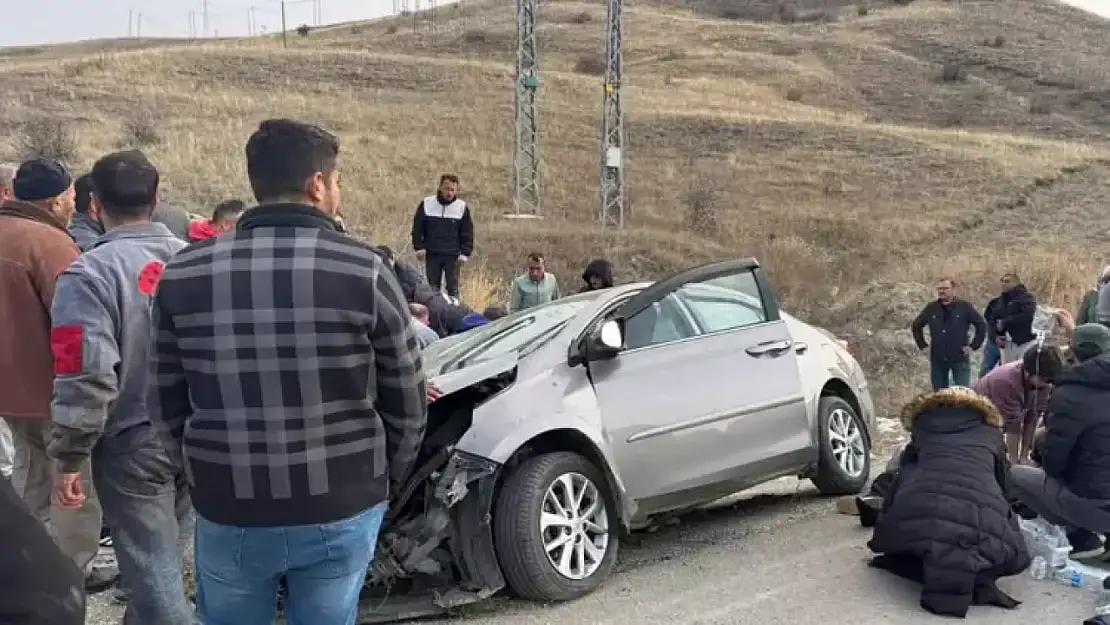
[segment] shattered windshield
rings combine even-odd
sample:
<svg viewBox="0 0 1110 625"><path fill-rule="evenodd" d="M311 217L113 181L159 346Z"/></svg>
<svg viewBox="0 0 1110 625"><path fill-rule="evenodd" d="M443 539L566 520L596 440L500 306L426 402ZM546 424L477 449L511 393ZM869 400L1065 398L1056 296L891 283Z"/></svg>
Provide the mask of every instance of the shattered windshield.
<svg viewBox="0 0 1110 625"><path fill-rule="evenodd" d="M511 353L523 357L545 344L563 328L580 310L594 301L598 294L591 292L562 299L513 314L475 329L434 342L424 352L424 367L427 375L434 376L489 360Z"/></svg>

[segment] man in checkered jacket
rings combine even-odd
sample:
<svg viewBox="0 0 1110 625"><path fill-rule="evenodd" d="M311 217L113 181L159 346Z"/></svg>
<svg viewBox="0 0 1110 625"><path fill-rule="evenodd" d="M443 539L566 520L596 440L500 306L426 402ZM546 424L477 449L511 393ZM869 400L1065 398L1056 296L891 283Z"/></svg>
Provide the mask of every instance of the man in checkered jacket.
<svg viewBox="0 0 1110 625"><path fill-rule="evenodd" d="M148 403L151 419L161 426L170 455L186 469L198 518L196 532L197 608L204 625L270 625L274 620L279 579L286 579L285 615L291 625L349 625L355 622L357 602L389 496L405 479L422 443L427 407L420 353L411 330L408 306L391 271L371 248L337 231L334 217L339 210L338 139L320 128L289 120L267 120L251 135L246 147L248 176L259 205L243 214L234 233L195 244L180 252L165 268L154 304L153 383Z"/></svg>

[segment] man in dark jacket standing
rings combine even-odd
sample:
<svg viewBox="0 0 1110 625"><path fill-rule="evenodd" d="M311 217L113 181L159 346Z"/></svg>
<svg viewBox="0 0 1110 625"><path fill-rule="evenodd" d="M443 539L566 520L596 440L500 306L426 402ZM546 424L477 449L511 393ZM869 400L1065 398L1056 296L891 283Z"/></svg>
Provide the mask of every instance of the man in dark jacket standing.
<svg viewBox="0 0 1110 625"><path fill-rule="evenodd" d="M291 120L264 120L246 144L247 171L258 205L243 215L234 232L185 247L166 266L153 305L152 386L146 405L176 466L188 466L190 493L198 516L196 530L197 608L204 625L270 625L274 622L280 578L286 579L285 616L290 625L348 625L356 619L359 598L391 493L401 493L422 443L427 413L427 397L420 353L411 329L410 311L392 272L373 249L337 231L335 219L339 206L338 138L320 128Z"/></svg>
<svg viewBox="0 0 1110 625"><path fill-rule="evenodd" d="M983 342L986 332L986 324L981 315L967 302L956 297L956 285L954 279L945 277L939 280L936 286L937 300L930 302L912 323L913 335L919 350L930 349L931 377L933 390L947 388L951 385L966 387L970 385L970 352L979 349ZM925 341L923 329L929 327L929 343ZM969 339L969 332L972 328L975 334Z"/></svg>
<svg viewBox="0 0 1110 625"><path fill-rule="evenodd" d="M1034 344L1036 337L1032 328L1036 313L1037 305L1036 299L1021 282L1016 273L1011 272L1004 275L1001 280L1002 290L1001 300L995 324L996 335L996 343L1001 349L1001 365L1020 360L1025 351Z"/></svg>
<svg viewBox="0 0 1110 625"><path fill-rule="evenodd" d="M447 295L458 298L459 294L459 264L467 262L472 253L474 237L471 215L467 203L457 197L459 178L453 174L442 174L436 194L425 198L417 207L414 215L412 231L412 243L418 258L424 258L427 278L432 287L440 290L445 279Z"/></svg>
<svg viewBox="0 0 1110 625"><path fill-rule="evenodd" d="M997 322L1002 300L1000 296L990 300L984 310L983 316L987 326L987 336L983 346L982 359L978 375L980 379L1001 363L1001 351L997 341Z"/></svg>
<svg viewBox="0 0 1110 625"><path fill-rule="evenodd" d="M1096 533L1110 533L1110 386L1110 331L1099 324L1086 324L1076 328L1073 340L1080 363L1060 376L1049 399L1043 447L1040 454L1041 467L1015 466L1011 472L1017 499L1050 522L1069 528L1069 540L1073 548L1072 558L1094 557L1104 551L1103 543Z"/></svg>

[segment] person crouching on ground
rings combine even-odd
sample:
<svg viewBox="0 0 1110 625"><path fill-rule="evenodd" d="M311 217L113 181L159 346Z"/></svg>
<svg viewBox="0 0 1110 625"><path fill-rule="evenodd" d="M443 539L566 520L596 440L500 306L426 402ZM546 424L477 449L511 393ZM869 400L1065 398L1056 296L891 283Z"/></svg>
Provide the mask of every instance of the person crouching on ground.
<svg viewBox="0 0 1110 625"><path fill-rule="evenodd" d="M902 422L911 431L911 441L903 452L899 472L884 500L868 545L876 555L871 565L923 583L920 606L938 615L965 617L971 605L995 605L1012 609L1020 603L996 588L997 579L1018 574L1028 567L1032 560L1006 496L1008 464L1002 434L1003 417L989 399L969 389L955 387L926 394L909 403L902 411Z"/></svg>
<svg viewBox="0 0 1110 625"><path fill-rule="evenodd" d="M1024 464L1028 462L1037 426L1046 409L1053 382L1064 371L1064 355L1058 347L1039 344L1028 350L1018 361L1000 365L975 383L975 390L990 399L1003 415L1007 448L1010 461L1014 464Z"/></svg>
<svg viewBox="0 0 1110 625"><path fill-rule="evenodd" d="M1072 340L1073 350L1079 363L1059 377L1049 401L1042 445L1038 445L1041 468L1030 466L1015 466L1010 472L1015 495L1021 504L1050 522L1067 528L1073 558L1081 559L1099 556L1105 552L1104 542L1095 532L1110 532L1110 377L1110 330L1098 323L1089 323L1076 327Z"/></svg>
<svg viewBox="0 0 1110 625"><path fill-rule="evenodd" d="M189 226L189 236L190 242L199 242L233 230L239 218L246 208L243 201L236 199L232 199L219 203L214 210L212 218L208 220L198 219L191 222Z"/></svg>

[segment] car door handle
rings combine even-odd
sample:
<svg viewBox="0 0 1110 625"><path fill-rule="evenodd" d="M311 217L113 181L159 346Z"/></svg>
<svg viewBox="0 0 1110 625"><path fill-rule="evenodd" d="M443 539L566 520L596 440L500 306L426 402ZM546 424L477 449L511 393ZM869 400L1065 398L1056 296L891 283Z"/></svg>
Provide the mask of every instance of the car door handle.
<svg viewBox="0 0 1110 625"><path fill-rule="evenodd" d="M765 342L746 348L746 352L750 355L756 357L766 356L776 357L780 356L793 346L793 341L787 340L780 340L778 341L771 341Z"/></svg>
<svg viewBox="0 0 1110 625"><path fill-rule="evenodd" d="M804 353L808 350L808 344L804 342L799 341L794 344L794 348L796 353L800 355Z"/></svg>

